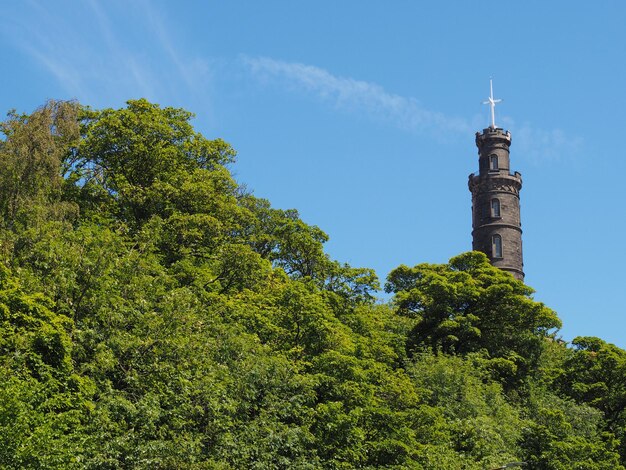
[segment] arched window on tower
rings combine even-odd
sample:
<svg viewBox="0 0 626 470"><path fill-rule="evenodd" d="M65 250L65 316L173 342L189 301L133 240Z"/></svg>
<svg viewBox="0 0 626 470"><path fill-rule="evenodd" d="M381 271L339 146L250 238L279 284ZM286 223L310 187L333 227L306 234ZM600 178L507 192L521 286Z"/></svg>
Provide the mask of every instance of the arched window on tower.
<svg viewBox="0 0 626 470"><path fill-rule="evenodd" d="M492 240L492 254L493 258L502 258L502 240L501 236L496 234L497 235L493 235Z"/></svg>
<svg viewBox="0 0 626 470"><path fill-rule="evenodd" d="M490 155L489 159L490 165L490 170L497 170L499 169L498 160L498 156L494 154L495 155Z"/></svg>
<svg viewBox="0 0 626 470"><path fill-rule="evenodd" d="M502 217L501 216L500 205L500 203L499 199L493 198L495 199L491 199L491 217L496 218Z"/></svg>

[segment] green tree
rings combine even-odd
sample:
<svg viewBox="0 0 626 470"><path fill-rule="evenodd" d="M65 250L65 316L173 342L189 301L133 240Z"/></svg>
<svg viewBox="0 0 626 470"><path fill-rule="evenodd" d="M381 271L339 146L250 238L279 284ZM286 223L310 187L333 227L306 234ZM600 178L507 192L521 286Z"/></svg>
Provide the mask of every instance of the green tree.
<svg viewBox="0 0 626 470"><path fill-rule="evenodd" d="M607 469L623 469L619 462L619 455L616 451L616 442L612 436L600 433L600 416L594 413L591 408L584 406L578 406L570 402L560 402L555 397L550 400L542 400L535 409L531 405L533 420L528 422L523 431L523 438L521 443L523 459L532 467L541 470L565 470L575 468L594 470Z"/></svg>
<svg viewBox="0 0 626 470"><path fill-rule="evenodd" d="M128 101L128 108L117 110L108 109L97 111L84 108L81 117L81 140L71 155L68 178L87 189L83 196L97 199L107 196L117 202L117 215L131 225L141 224L155 214L168 212L167 195L181 185L181 175L192 174L198 170L219 170L223 164L233 161L234 152L230 146L221 140L208 140L194 130L189 122L193 115L185 110L167 107L163 108L144 99ZM225 184L231 184L226 176ZM102 187L106 192L99 191Z"/></svg>
<svg viewBox="0 0 626 470"><path fill-rule="evenodd" d="M5 121L0 124L0 131L5 136L0 145L0 213L3 227L14 228L16 224L31 226L38 220L59 219L75 216L75 206L61 203L61 195L64 182L62 175L65 157L70 147L76 143L79 137L78 114L78 105L72 102L50 101L29 115L21 114L11 111Z"/></svg>
<svg viewBox="0 0 626 470"><path fill-rule="evenodd" d="M49 469L54 468L80 468L79 462L84 450L85 428L91 403L92 383L75 373L71 357L73 347L71 335L75 332L73 322L68 318L53 311L53 303L43 295L25 292L18 281L5 266L0 265L0 466L7 468Z"/></svg>
<svg viewBox="0 0 626 470"><path fill-rule="evenodd" d="M483 468L497 466L498 462L520 461L520 454L518 446L522 429L526 424L520 415L520 411L510 404L500 384L491 380L480 358L475 355L470 355L466 358L455 356L440 355L436 356L431 353L423 353L415 356L406 370L429 405L441 410L448 423L449 443L459 454L466 455Z"/></svg>
<svg viewBox="0 0 626 470"><path fill-rule="evenodd" d="M626 351L602 340L594 337L577 337L571 342L574 347L569 358L564 361L562 373L556 380L557 386L562 394L571 397L580 403L587 404L601 411L604 416L606 430L611 432L618 438L622 464L626 465Z"/></svg>
<svg viewBox="0 0 626 470"><path fill-rule="evenodd" d="M324 252L323 245L328 239L328 235L317 227L308 225L301 220L296 210L280 210L272 208L267 200L256 198L249 194L244 194L239 197L241 205L251 211L254 217L244 228L244 236L252 248L263 257L271 261L273 266L282 268L292 279L313 279L317 286L332 294L337 307L352 307L357 303L374 300L373 292L379 289L378 279L373 269L357 268L331 260Z"/></svg>
<svg viewBox="0 0 626 470"><path fill-rule="evenodd" d="M493 361L492 366L504 377L522 379L536 366L546 341L551 335L551 331L561 326L561 322L553 311L530 297L533 290L511 276L492 266L485 255L479 252L472 252L453 257L447 265L433 265L423 264L410 268L402 265L391 272L385 290L395 293L394 302L400 315L414 318L416 323L406 344L410 352L424 350L463 355L473 352L485 351Z"/></svg>

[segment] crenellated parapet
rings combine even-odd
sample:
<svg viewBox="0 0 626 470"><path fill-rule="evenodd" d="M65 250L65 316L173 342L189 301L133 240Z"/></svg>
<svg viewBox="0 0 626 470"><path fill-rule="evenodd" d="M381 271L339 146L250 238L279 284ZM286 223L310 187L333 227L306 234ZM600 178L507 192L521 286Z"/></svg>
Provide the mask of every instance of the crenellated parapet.
<svg viewBox="0 0 626 470"><path fill-rule="evenodd" d="M511 143L511 135L509 131L505 131L500 128L495 128L490 127L483 129L483 132L476 132L476 144L480 151L484 146L493 147L505 147L508 149Z"/></svg>
<svg viewBox="0 0 626 470"><path fill-rule="evenodd" d="M520 172L515 172L512 174L496 174L483 176L474 173L469 175L468 185L469 189L473 196L486 192L504 192L513 194L519 197L519 195L522 185L522 180Z"/></svg>

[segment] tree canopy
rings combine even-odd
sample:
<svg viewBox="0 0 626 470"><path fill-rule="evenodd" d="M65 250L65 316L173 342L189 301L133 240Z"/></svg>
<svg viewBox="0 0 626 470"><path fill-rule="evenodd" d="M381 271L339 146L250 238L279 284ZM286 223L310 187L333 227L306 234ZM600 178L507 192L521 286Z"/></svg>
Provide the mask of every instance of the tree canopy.
<svg viewBox="0 0 626 470"><path fill-rule="evenodd" d="M399 314L416 318L416 323L409 336L409 353L426 348L434 352L463 355L468 353L484 351L489 358L498 359L493 363L501 368L506 367L505 375L526 377L531 369L536 366L546 339L551 338L550 332L561 326L561 322L552 310L531 299L532 289L506 273L492 266L485 255L479 252L472 252L453 257L447 265L433 265L423 264L410 268L401 265L390 273L385 289L396 294L395 301Z"/></svg>
<svg viewBox="0 0 626 470"><path fill-rule="evenodd" d="M74 102L49 102L30 114L9 113L1 128L0 151L0 467L30 469L306 469L393 468L450 470L496 468L511 462L525 462L533 469L623 469L626 461L625 408L626 352L597 338L577 338L570 347L556 336L561 322L552 310L532 298L532 289L489 264L484 254L464 253L441 265L400 266L389 274L385 288L394 296L388 303L376 298L380 286L375 271L334 260L323 250L328 234L302 220L295 209L276 209L238 184L229 170L236 153L224 140L206 138L192 128L192 113L140 100L129 101L123 109L95 110Z"/></svg>

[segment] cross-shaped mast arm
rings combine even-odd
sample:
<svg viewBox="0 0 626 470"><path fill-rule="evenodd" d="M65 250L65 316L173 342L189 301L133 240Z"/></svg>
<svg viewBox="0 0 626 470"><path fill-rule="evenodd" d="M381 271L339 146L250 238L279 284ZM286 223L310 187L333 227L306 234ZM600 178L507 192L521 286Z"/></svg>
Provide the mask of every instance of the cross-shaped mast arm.
<svg viewBox="0 0 626 470"><path fill-rule="evenodd" d="M496 128L495 119L495 107L496 103L498 103L502 101L501 99L494 99L493 96L493 90L492 79L490 79L490 96L487 101L484 101L483 104L489 104L491 109L491 127L495 129Z"/></svg>

